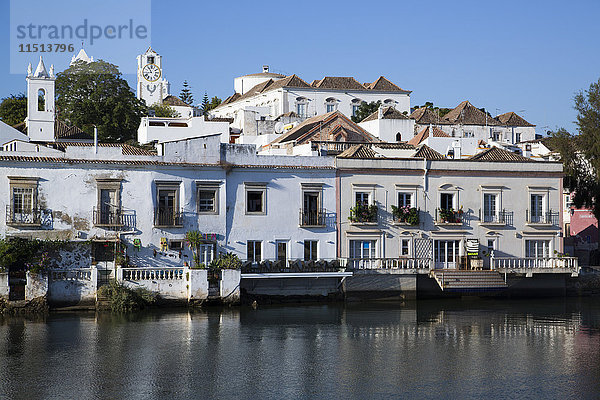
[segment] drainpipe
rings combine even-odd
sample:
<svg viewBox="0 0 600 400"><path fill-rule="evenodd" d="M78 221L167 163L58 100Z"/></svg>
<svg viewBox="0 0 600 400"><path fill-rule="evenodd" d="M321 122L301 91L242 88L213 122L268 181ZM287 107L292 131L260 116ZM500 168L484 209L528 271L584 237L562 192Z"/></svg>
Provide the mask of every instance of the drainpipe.
<svg viewBox="0 0 600 400"><path fill-rule="evenodd" d="M94 154L97 154L98 148L98 137L97 126L94 125Z"/></svg>

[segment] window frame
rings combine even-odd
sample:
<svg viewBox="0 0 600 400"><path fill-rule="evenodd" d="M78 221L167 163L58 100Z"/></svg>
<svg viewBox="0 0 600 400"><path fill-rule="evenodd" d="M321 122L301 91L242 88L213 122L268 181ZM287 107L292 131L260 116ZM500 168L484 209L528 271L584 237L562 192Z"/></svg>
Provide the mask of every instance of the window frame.
<svg viewBox="0 0 600 400"><path fill-rule="evenodd" d="M9 221L7 215L7 225L40 225L34 220L36 220L35 216L38 209L38 198L39 182L40 178L36 177L24 177L8 176L9 182L9 200L11 217L18 213L15 212L15 194L14 189L25 189L31 191L31 206L29 212L21 212L18 214L31 215L33 221L18 223L13 221Z"/></svg>
<svg viewBox="0 0 600 400"><path fill-rule="evenodd" d="M219 200L220 196L220 186L223 182L197 181L196 184L196 209L198 214L203 215L218 215L219 213L220 204ZM201 210L200 199L200 191L213 191L213 210Z"/></svg>
<svg viewBox="0 0 600 400"><path fill-rule="evenodd" d="M260 240L247 240L246 247L246 260L255 263L259 263L263 261L263 250L262 241ZM256 260L257 246L258 243L259 260ZM250 248L252 245L252 258L248 257L250 256Z"/></svg>
<svg viewBox="0 0 600 400"><path fill-rule="evenodd" d="M311 239L307 240L303 240L303 260L306 261L314 261L318 260L319 256L319 240L316 240ZM309 258L306 258L307 250L307 246L308 244ZM312 257L313 251L315 256L313 259Z"/></svg>
<svg viewBox="0 0 600 400"><path fill-rule="evenodd" d="M259 182L244 182L244 209L246 215L267 215L267 184ZM248 196L250 192L261 192L261 211L249 211L249 205Z"/></svg>
<svg viewBox="0 0 600 400"><path fill-rule="evenodd" d="M182 225L177 224L177 220L176 215L181 213L180 205L181 203L180 197L181 195L181 181L163 181L155 180L154 184L156 192L154 202L155 200L155 207L154 226L163 227L177 227ZM160 213L160 197L161 191L174 191L173 214L173 225L166 225L160 224L160 218L158 218L158 213Z"/></svg>

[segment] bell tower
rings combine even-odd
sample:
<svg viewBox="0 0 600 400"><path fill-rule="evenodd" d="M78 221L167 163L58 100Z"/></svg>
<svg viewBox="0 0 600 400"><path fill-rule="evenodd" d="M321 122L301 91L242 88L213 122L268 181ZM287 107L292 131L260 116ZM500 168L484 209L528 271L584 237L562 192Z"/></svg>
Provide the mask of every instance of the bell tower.
<svg viewBox="0 0 600 400"><path fill-rule="evenodd" d="M169 83L163 76L162 61L162 57L150 47L145 53L137 56L137 98L144 100L147 106L150 106L157 103L161 104L164 98L170 94L170 87Z"/></svg>
<svg viewBox="0 0 600 400"><path fill-rule="evenodd" d="M31 141L50 142L55 141L54 127L55 121L55 81L54 66L52 65L49 72L47 71L41 56L35 72L33 72L31 63L29 64L26 78L27 82L27 116L26 121L27 133Z"/></svg>

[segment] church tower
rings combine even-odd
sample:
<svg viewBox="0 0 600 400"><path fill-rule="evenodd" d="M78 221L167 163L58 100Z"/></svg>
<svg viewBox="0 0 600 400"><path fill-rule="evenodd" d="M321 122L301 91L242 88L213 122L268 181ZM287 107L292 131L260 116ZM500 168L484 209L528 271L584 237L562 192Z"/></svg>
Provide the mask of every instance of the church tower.
<svg viewBox="0 0 600 400"><path fill-rule="evenodd" d="M41 56L35 72L33 72L31 63L29 64L26 78L27 82L27 116L26 121L27 133L31 141L52 142L55 140L54 130L55 118L55 83L54 66L52 65L49 72L47 71Z"/></svg>
<svg viewBox="0 0 600 400"><path fill-rule="evenodd" d="M162 57L150 47L145 53L137 56L138 67L137 68L137 98L144 100L147 106L150 106L157 103L162 104L163 99L170 94L170 86L168 81L163 77L162 62Z"/></svg>

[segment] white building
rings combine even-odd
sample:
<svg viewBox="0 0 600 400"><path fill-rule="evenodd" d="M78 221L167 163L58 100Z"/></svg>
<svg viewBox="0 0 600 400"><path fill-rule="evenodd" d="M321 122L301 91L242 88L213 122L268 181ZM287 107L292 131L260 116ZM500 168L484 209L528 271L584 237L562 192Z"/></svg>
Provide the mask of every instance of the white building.
<svg viewBox="0 0 600 400"><path fill-rule="evenodd" d="M211 120L207 120L203 117L177 118L143 117L138 128L137 141L142 144L154 142L158 143L206 136L210 136L216 134L220 134L220 140L224 143L229 143L229 121L220 119Z"/></svg>
<svg viewBox="0 0 600 400"><path fill-rule="evenodd" d="M414 130L415 121L408 116L408 112L403 113L392 107L380 106L378 110L361 121L359 125L369 132L383 141L388 142L399 142L403 141L407 142L413 138L415 134Z"/></svg>
<svg viewBox="0 0 600 400"><path fill-rule="evenodd" d="M415 120L415 134L430 125L434 125L452 137L463 138L473 138L478 141L482 140L488 143L495 142L501 145L513 145L517 143L535 139L535 127L513 112L503 114L494 118L474 106L468 101L464 101L444 116L440 116L438 112L425 107L418 108L409 116Z"/></svg>
<svg viewBox="0 0 600 400"><path fill-rule="evenodd" d="M434 259L434 268L468 268L466 249L468 239L474 239L477 244L477 253L488 266L492 250L495 258L546 258L554 256L554 251L562 252L561 226L562 192L562 165L556 162L540 163L494 146L466 160L447 160L441 155L429 150L409 158L397 158L366 152L339 154L336 165L340 179L340 209L338 223L338 255L358 260L371 258L382 259ZM407 210L414 209L416 220L405 219L402 212L395 214L394 207ZM357 204L372 207L356 213Z"/></svg>
<svg viewBox="0 0 600 400"><path fill-rule="evenodd" d="M279 116L293 111L302 119L304 119L334 111L339 111L347 116L353 116L361 103L366 102L380 101L386 106L391 106L402 112L410 112L410 92L402 89L382 76L373 82L362 84L351 77L326 77L320 80L316 80L309 84L295 75L284 77L278 75L273 77L266 67L264 73L236 78L234 85L237 91L210 113L219 117L229 117L234 119L232 127L246 134L257 134L258 128L253 127L257 121L266 120L274 120ZM255 84L251 89L246 88L250 84Z"/></svg>

